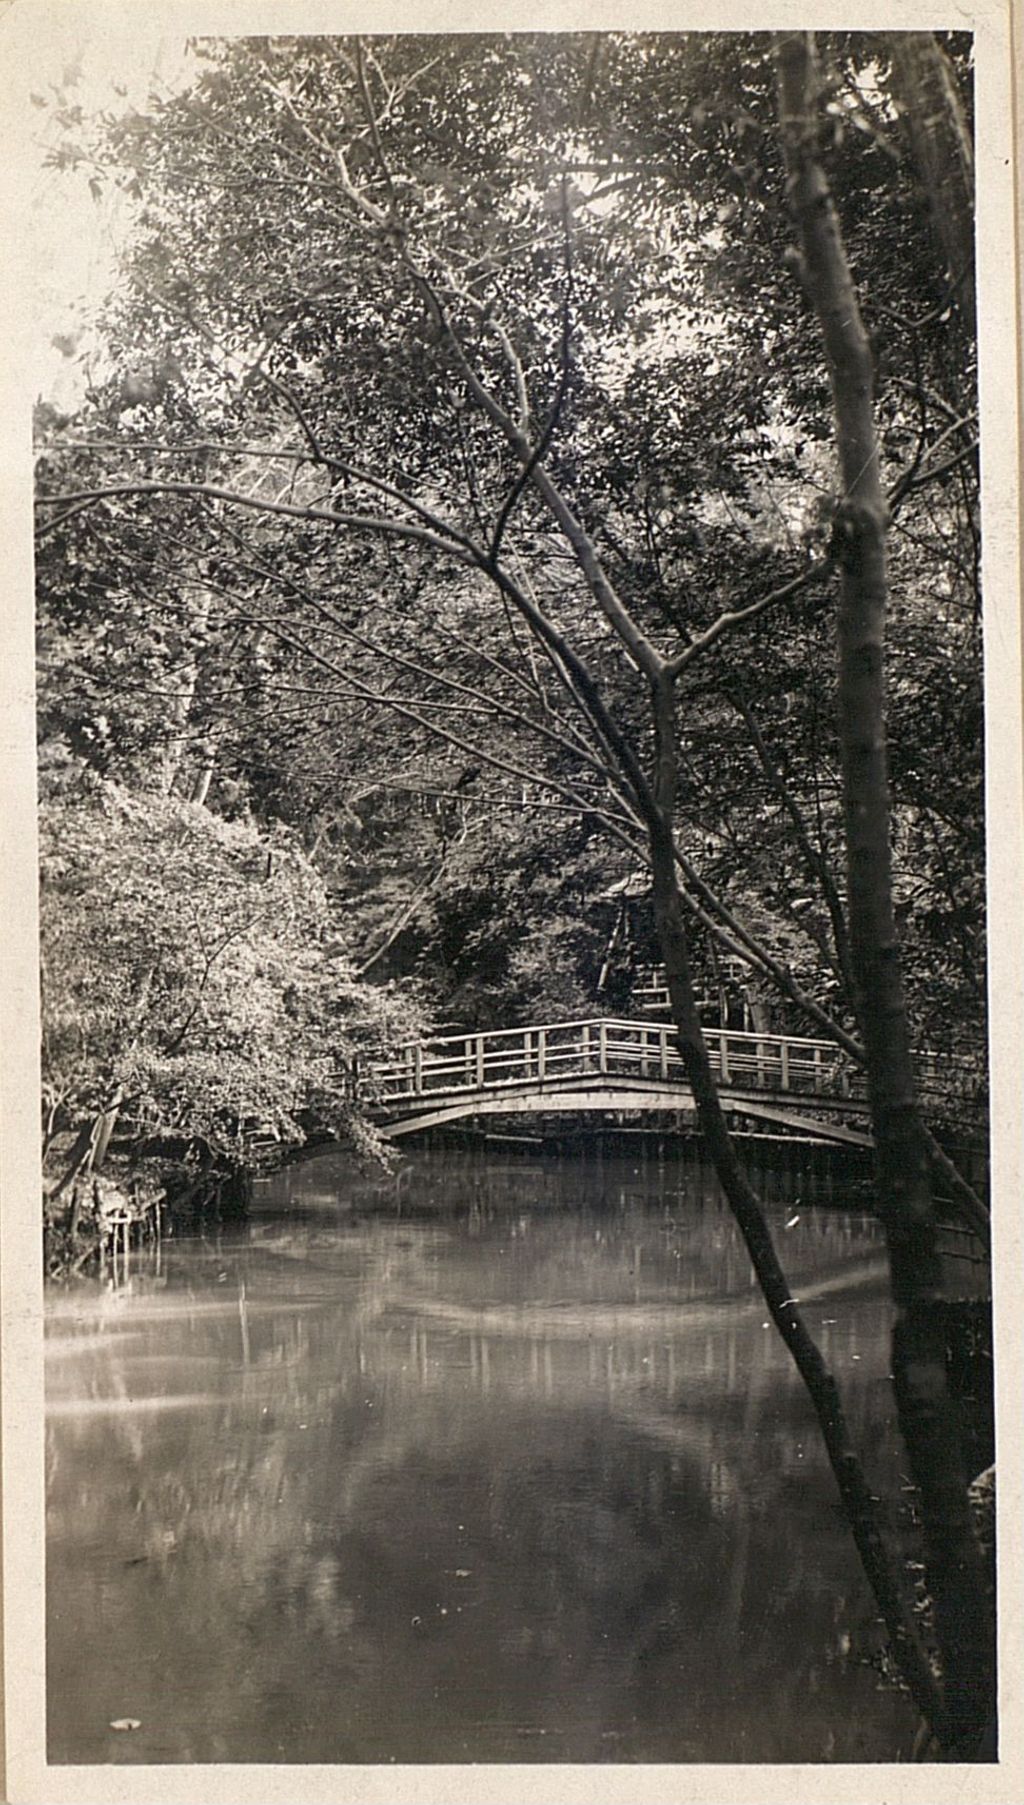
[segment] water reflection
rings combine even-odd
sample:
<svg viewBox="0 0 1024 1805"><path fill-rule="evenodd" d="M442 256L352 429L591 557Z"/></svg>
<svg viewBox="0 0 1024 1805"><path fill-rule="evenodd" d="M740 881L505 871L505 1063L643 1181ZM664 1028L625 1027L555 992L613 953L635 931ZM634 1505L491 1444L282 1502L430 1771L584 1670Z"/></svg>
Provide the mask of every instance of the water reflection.
<svg viewBox="0 0 1024 1805"><path fill-rule="evenodd" d="M748 1761L893 1759L909 1750L911 1714L856 1657L871 1643L872 1617L798 1382L758 1300L744 1252L706 1174L637 1159L486 1159L449 1153L411 1159L402 1185L356 1177L334 1158L295 1170L266 1193L247 1232L163 1247L163 1269L117 1292L87 1287L52 1304L49 1346L49 1758L56 1761ZM866 1218L791 1202L774 1211L793 1285L842 1380L855 1431L888 1486L896 1453L887 1383L885 1272L877 1231ZM389 1214L362 1216L382 1187ZM107 1728L124 1716L142 1720L130 1735Z"/></svg>

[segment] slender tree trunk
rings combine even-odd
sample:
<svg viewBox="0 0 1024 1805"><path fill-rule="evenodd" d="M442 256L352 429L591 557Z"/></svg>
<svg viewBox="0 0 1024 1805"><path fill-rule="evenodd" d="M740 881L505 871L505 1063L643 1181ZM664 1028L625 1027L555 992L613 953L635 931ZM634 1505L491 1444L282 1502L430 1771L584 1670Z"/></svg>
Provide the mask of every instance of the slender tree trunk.
<svg viewBox="0 0 1024 1805"><path fill-rule="evenodd" d="M668 675L654 690L656 737L655 796L658 816L650 822L654 911L681 1054L696 1106L700 1127L720 1181L747 1248L770 1314L800 1373L817 1416L826 1449L866 1575L891 1639L894 1653L922 1715L938 1734L944 1726L941 1696L918 1633L901 1576L889 1552L872 1495L848 1431L836 1382L805 1324L776 1253L762 1207L741 1166L724 1117L696 1005L673 835L677 774L674 685Z"/></svg>
<svg viewBox="0 0 1024 1805"><path fill-rule="evenodd" d="M80 1174L90 1171L103 1118L102 1114L91 1118L82 1125L69 1152L65 1170L49 1194L50 1202L57 1201Z"/></svg>
<svg viewBox="0 0 1024 1805"><path fill-rule="evenodd" d="M934 231L943 256L952 298L966 337L972 345L976 334L974 191L973 148L953 68L932 32L897 32L890 35L894 92L902 113L913 158L927 199Z"/></svg>
<svg viewBox="0 0 1024 1805"><path fill-rule="evenodd" d="M201 585L188 585L183 597L184 620L180 632L180 665L169 674L165 708L166 734L158 766L158 788L163 795L171 795L185 766L190 725L202 663L207 643L211 605L211 595ZM199 776L185 786L192 800L205 801L205 792L197 794L203 776L201 770Z"/></svg>
<svg viewBox="0 0 1024 1805"><path fill-rule="evenodd" d="M947 1750L963 1752L975 1745L991 1711L991 1640L957 1429L947 1386L941 1302L943 1285L925 1137L917 1103L893 906L885 721L884 642L888 595L886 561L887 518L874 420L872 359L834 205L818 152L818 79L812 37L802 32L777 39L781 123L790 201L800 233L804 284L819 322L830 372L843 493L835 526L842 574L838 623L838 700L847 847L849 918L856 997L866 1055L879 1204L888 1239L896 1317L893 1360L900 1425L922 1502L928 1583L934 1603L943 1677L944 1711L940 1739Z"/></svg>
<svg viewBox="0 0 1024 1805"><path fill-rule="evenodd" d="M198 805L205 805L212 782L215 769L215 755L212 749L204 749L203 756L203 761L193 783L189 800Z"/></svg>
<svg viewBox="0 0 1024 1805"><path fill-rule="evenodd" d="M107 1105L82 1125L69 1153L64 1172L50 1193L50 1200L55 1202L77 1178L102 1168L119 1114L124 1093L122 1086L118 1084Z"/></svg>
<svg viewBox="0 0 1024 1805"><path fill-rule="evenodd" d="M101 1170L106 1158L112 1136L118 1120L124 1089L119 1085L106 1109L98 1118L91 1164L94 1171Z"/></svg>

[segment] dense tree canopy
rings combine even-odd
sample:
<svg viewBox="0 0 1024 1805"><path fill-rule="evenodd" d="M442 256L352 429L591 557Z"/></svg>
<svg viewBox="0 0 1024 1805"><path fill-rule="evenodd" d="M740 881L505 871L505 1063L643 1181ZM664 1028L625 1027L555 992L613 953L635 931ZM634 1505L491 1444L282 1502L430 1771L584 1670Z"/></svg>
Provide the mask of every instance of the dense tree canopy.
<svg viewBox="0 0 1024 1805"><path fill-rule="evenodd" d="M834 936L842 902L821 877L837 861L838 797L825 578L833 501L826 391L800 290L784 261L790 241L765 40L582 38L375 41L364 47L292 39L196 46L198 78L184 94L110 123L100 180L120 179L138 199L138 238L107 324L108 373L75 431L54 434L63 488L125 474L95 442L138 447L133 475L232 489L311 514L258 516L215 500L120 496L58 528L60 582L93 591L133 719L112 740L168 732L161 694L182 672L190 696L173 756L211 770L219 805L305 816L312 837L377 778L508 809L511 789L552 810L593 810L643 847L590 721L567 720L559 674L532 651L508 606L496 617L482 575L499 523L504 565L587 660L615 723L644 740L644 682L592 610L572 549L546 501L516 476L516 454L429 318L435 292L483 376L545 442L545 461L643 635L678 659L723 612L753 610L748 624L694 656L686 687L686 848L717 896L758 922L757 940L849 1028L853 1013ZM887 85L887 40L848 36L830 43L834 174L885 364L878 401L892 487L900 489L893 539L895 758L896 803L915 860L900 903L922 1039L981 1029L978 890L980 657L971 390L915 174ZM966 807L936 807L954 746ZM936 710L956 726L935 781ZM147 672L124 670L117 621ZM357 523L343 533L315 517L320 507ZM766 597L796 581L792 600L757 613Z"/></svg>

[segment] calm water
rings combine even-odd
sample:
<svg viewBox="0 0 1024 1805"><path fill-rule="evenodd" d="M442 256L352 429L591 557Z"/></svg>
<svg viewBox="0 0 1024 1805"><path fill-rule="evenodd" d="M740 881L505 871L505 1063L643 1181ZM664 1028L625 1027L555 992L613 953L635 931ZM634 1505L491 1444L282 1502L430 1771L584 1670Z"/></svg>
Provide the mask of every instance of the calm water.
<svg viewBox="0 0 1024 1805"><path fill-rule="evenodd" d="M160 1271L139 1262L126 1288L86 1284L53 1297L49 1315L49 1758L55 1762L860 1761L907 1758L915 1725L904 1699L880 1688L868 1660L878 1632L801 1389L752 1285L748 1261L709 1178L693 1167L620 1157L553 1157L410 1153L398 1178L368 1180L331 1155L264 1186L249 1225L218 1238L165 1243ZM899 1496L899 1465L888 1390L884 1262L877 1228L864 1215L792 1201L801 1180L775 1184L774 1219L794 1289L836 1369L872 1473ZM141 1721L132 1733L107 1727L125 1717Z"/></svg>

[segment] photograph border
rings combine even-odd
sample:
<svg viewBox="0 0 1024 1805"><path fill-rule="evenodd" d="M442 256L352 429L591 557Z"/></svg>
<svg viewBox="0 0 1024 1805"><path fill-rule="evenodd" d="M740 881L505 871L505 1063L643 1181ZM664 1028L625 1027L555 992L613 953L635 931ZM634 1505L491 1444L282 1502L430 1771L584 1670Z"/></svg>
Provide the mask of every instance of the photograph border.
<svg viewBox="0 0 1024 1805"><path fill-rule="evenodd" d="M113 42L137 0L12 0L0 14L0 94L5 242L13 254L2 292L0 532L7 562L0 675L0 1027L0 1227L4 1696L8 1798L22 1805L251 1802L344 1801L409 1805L592 1800L596 1785L609 1805L637 1801L922 1801L1015 1805L1024 1795L1024 1574L1021 1535L1024 1470L1019 1408L1024 1386L1022 1246L1024 947L1024 810L1022 804L1019 216L1015 187L1011 5L926 5L914 0L848 7L807 4L556 4L518 6L309 0L154 0L138 30L148 35L527 30L767 31L776 28L973 30L978 90L976 152L985 665L994 1301L997 1382L1000 1760L990 1765L793 1766L554 1764L321 1767L300 1765L70 1766L47 1764L44 1731L45 1694L42 1293L38 1084L39 1035L31 505L31 233L25 98L33 78L33 51L57 18L76 17Z"/></svg>

